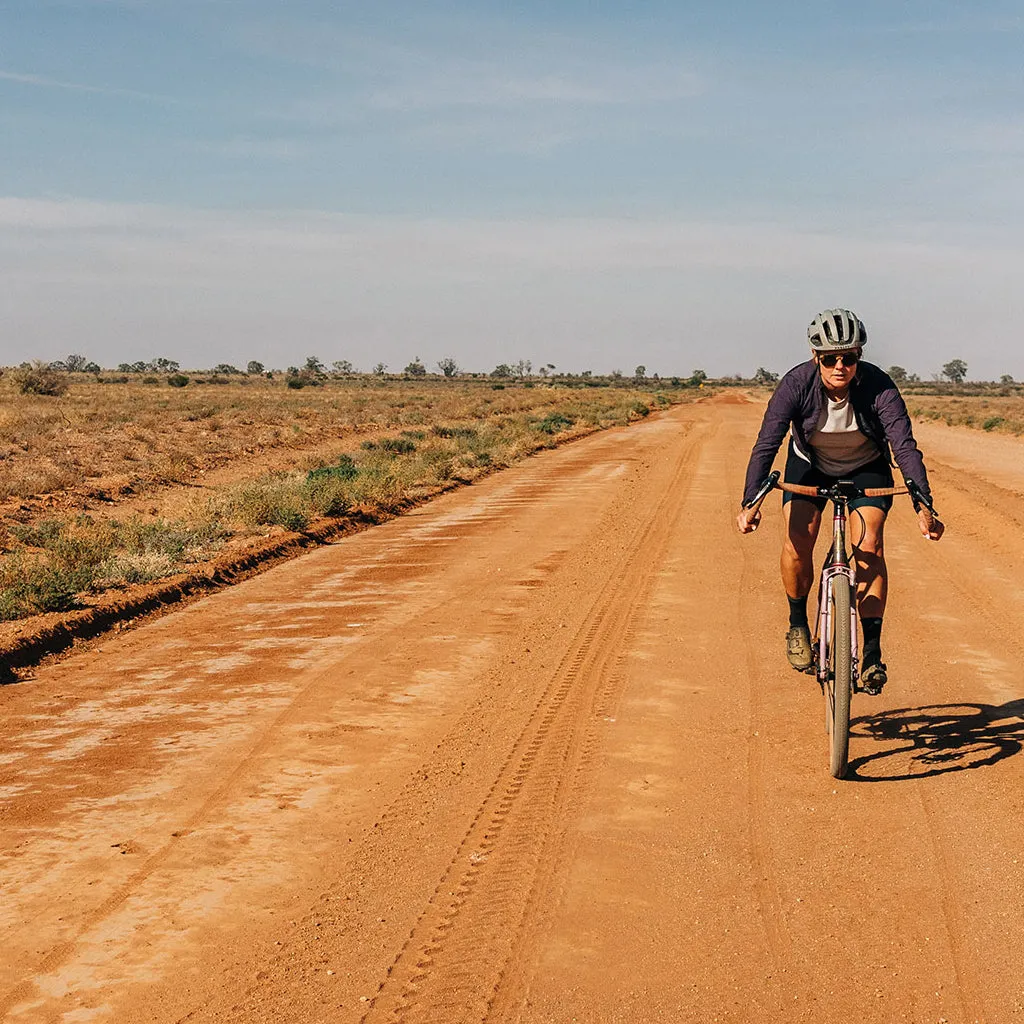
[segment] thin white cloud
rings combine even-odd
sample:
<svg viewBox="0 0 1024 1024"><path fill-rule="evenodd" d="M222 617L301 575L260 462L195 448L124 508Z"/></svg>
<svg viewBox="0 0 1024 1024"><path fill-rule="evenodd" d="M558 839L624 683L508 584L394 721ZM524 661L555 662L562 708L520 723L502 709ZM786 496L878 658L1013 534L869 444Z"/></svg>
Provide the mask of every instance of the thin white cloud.
<svg viewBox="0 0 1024 1024"><path fill-rule="evenodd" d="M235 136L224 140L197 142L192 147L195 151L218 157L242 161L255 160L288 163L300 160L310 154L310 147L291 139L267 137Z"/></svg>
<svg viewBox="0 0 1024 1024"><path fill-rule="evenodd" d="M0 80L51 89L57 89L91 94L127 98L152 102L167 103L174 102L170 97L134 90L102 86L98 86L56 79L44 76L0 69Z"/></svg>
<svg viewBox="0 0 1024 1024"><path fill-rule="evenodd" d="M674 102L692 98L702 93L705 85L697 74L672 68L606 68L597 72L567 69L523 71L509 75L497 72L490 65L453 62L446 67L433 69L431 73L371 92L369 99L372 106L394 110L422 110L441 107L512 107L524 105L615 106Z"/></svg>

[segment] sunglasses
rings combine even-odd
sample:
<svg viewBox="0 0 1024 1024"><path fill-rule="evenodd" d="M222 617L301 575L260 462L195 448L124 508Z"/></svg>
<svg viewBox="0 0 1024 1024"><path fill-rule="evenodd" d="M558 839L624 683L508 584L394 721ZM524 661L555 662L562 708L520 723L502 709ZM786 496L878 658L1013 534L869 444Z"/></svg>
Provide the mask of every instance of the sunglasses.
<svg viewBox="0 0 1024 1024"><path fill-rule="evenodd" d="M827 368L834 368L838 363L845 367L852 367L856 365L861 357L860 352L856 351L842 353L831 353L819 355L820 363Z"/></svg>

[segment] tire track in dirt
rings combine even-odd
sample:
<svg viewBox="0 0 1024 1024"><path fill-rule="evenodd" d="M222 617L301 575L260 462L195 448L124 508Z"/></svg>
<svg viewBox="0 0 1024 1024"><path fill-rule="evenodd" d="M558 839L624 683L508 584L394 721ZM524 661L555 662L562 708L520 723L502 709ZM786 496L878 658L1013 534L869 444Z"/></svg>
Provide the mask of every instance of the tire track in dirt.
<svg viewBox="0 0 1024 1024"><path fill-rule="evenodd" d="M572 790L566 803L566 818L559 844L549 844L545 852L547 863L538 873L520 928L515 936L504 970L495 986L485 1020L491 1022L509 1024L518 1019L519 1009L526 1002L532 977L531 954L548 930L564 899L567 865L572 862L579 836L571 808L581 808L593 783L588 767L599 748L603 724L613 721L625 681L622 658L636 644L636 613L647 605L653 587L656 571L663 562L666 548L684 510L687 496L693 484L693 468L700 456L702 447L717 435L719 424L713 424L693 450L685 453L685 463L679 467L665 495L660 501L640 545L640 549L648 549L645 565L637 566L636 581L625 579L620 589L633 596L624 612L624 629L614 648L609 650L609 663L603 684L595 694L588 713L584 753L576 765Z"/></svg>
<svg viewBox="0 0 1024 1024"><path fill-rule="evenodd" d="M447 870L361 1019L367 1024L385 1020L410 1024L422 1021L482 1021L488 1018L514 952L530 924L537 894L553 873L572 807L577 803L596 740L595 723L614 697L622 676L615 671L637 607L669 533L666 511L707 433L694 430L677 460L667 492L635 531L619 564L597 596L525 728L471 822Z"/></svg>
<svg viewBox="0 0 1024 1024"><path fill-rule="evenodd" d="M763 656L749 636L745 636L743 656L746 669L748 704L748 722L746 747L747 775L746 783L749 812L747 820L747 834L752 875L756 889L760 920L764 933L766 948L772 961L772 976L777 978L783 973L798 974L792 971L792 938L782 913L782 901L774 867L776 863L768 833L764 763L765 756L763 735L767 724L764 712L760 669ZM737 538L732 542L742 560L737 622L751 621L754 616L751 599L754 555L750 547ZM782 1011L781 997L776 993Z"/></svg>
<svg viewBox="0 0 1024 1024"><path fill-rule="evenodd" d="M75 957L80 941L118 911L174 856L182 838L208 824L217 821L251 772L256 769L261 756L274 745L283 730L319 700L324 681L335 672L334 666L312 676L307 684L291 698L287 706L263 726L260 733L227 773L220 776L216 785L188 817L178 824L173 836L148 855L140 866L91 910L80 918L75 937L51 947L32 969L29 977L0 996L0 1014L6 1014L32 996L38 978L56 971ZM370 643L387 651L397 648L409 632L409 621L403 621L358 643L349 651L352 656L360 646ZM378 824L407 821L419 793L413 785L380 816ZM544 483L526 480L513 486L507 502L534 500L544 493ZM443 598L417 612L416 621L431 621L447 598ZM478 722L482 700L461 718L462 729L453 730L463 736L471 720ZM483 523L494 515L485 509L469 515ZM414 562L418 556L414 547L405 553ZM428 545L433 538L429 528L422 540ZM486 595L481 591L479 600L484 601Z"/></svg>

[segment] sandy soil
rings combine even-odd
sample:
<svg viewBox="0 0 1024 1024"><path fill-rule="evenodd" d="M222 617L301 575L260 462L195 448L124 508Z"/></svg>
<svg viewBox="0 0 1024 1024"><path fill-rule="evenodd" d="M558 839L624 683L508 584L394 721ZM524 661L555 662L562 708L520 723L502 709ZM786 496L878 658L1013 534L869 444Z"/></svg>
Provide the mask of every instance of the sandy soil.
<svg viewBox="0 0 1024 1024"><path fill-rule="evenodd" d="M931 428L921 433L948 538L931 546L916 535L909 505L893 513L888 544L893 583L885 649L892 679L882 698L856 698L851 781L830 779L818 686L785 666L777 562L780 516L773 504L759 533L741 539L732 523L745 461L762 410L735 400L704 403L553 451L384 526L313 553L0 690L0 1015L13 1022L415 1022L812 1021L1003 1023L1024 1016L1024 802L1023 597L1019 588L1024 457L1008 464L989 436Z"/></svg>

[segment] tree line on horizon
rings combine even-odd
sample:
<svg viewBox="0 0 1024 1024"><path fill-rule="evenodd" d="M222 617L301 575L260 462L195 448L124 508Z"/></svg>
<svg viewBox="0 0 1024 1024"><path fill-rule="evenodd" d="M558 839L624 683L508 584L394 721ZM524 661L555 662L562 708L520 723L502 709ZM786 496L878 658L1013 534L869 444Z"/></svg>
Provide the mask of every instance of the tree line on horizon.
<svg viewBox="0 0 1024 1024"><path fill-rule="evenodd" d="M205 382L221 383L237 377L262 377L271 379L283 374L287 387L298 388L322 385L327 379L366 376L348 360L335 360L329 366L316 356L307 356L303 366L288 366L285 370L268 369L259 360L249 360L244 370L229 363L219 363L205 371L190 371L193 376L183 373L179 361L164 357L117 364L116 372L123 375L141 376L146 383L158 383L161 375L171 387L183 387L192 381L203 382L197 374L205 374ZM615 368L607 374L596 374L591 370L561 371L552 363L545 363L535 370L531 360L521 359L513 363L500 363L488 372L467 371L451 356L437 361L437 375L446 379L489 378L499 381L564 380L623 382L629 380L636 384L658 384L662 386L699 386L711 379L703 369L696 369L687 377L676 375L664 378L655 373L649 375L645 364L637 365L630 376ZM12 379L22 392L37 394L61 394L66 391L68 374L91 374L97 376L108 371L82 354L72 353L62 360L25 362L13 370ZM398 376L422 378L432 375L418 354L397 374L388 374L388 365L383 362L376 363L368 374L375 377ZM967 379L968 364L962 358L949 360L932 378L934 382L962 385ZM717 379L719 383L751 383L762 386L773 386L781 375L760 365L750 378L738 374ZM909 372L903 366L893 365L886 370L897 385L924 383L918 374ZM1005 387L1016 383L1011 374L1002 374L998 382ZM126 382L129 378L124 376L112 382Z"/></svg>

